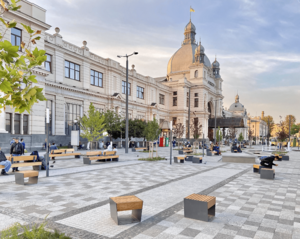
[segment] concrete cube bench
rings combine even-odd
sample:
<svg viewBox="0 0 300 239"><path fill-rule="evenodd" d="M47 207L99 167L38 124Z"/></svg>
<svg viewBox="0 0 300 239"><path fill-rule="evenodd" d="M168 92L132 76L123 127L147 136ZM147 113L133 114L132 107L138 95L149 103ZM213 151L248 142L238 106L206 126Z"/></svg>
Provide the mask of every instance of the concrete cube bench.
<svg viewBox="0 0 300 239"><path fill-rule="evenodd" d="M202 157L195 157L194 155L192 162L194 163L198 163L198 164L202 163Z"/></svg>
<svg viewBox="0 0 300 239"><path fill-rule="evenodd" d="M174 158L174 163L179 163L180 160L180 163L184 163L186 156L177 156L175 157Z"/></svg>
<svg viewBox="0 0 300 239"><path fill-rule="evenodd" d="M261 168L260 171L260 178L263 179L269 179L273 180L275 177L275 171L274 169L266 168Z"/></svg>
<svg viewBox="0 0 300 239"><path fill-rule="evenodd" d="M184 201L184 217L190 218L193 219L205 221L209 221L209 217L215 216L215 211L216 197L212 196L203 195L197 194L193 194L183 199L185 200Z"/></svg>

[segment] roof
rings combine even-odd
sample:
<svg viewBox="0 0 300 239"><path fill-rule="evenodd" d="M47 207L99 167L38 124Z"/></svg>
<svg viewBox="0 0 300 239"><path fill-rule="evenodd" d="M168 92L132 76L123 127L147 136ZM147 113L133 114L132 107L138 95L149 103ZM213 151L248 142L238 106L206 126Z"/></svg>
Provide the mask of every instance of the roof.
<svg viewBox="0 0 300 239"><path fill-rule="evenodd" d="M234 117L230 117L228 118L217 118L216 127L225 128L231 128L229 127L238 128L245 128L244 122L243 118ZM214 128L215 126L215 120L214 118L210 118L209 121L209 128Z"/></svg>

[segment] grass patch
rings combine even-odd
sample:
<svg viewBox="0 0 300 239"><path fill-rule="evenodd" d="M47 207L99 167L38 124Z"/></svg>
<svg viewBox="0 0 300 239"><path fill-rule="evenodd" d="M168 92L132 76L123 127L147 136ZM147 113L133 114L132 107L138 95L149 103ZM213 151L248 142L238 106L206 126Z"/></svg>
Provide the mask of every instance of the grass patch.
<svg viewBox="0 0 300 239"><path fill-rule="evenodd" d="M20 223L16 223L11 227L1 232L1 239L34 239L70 239L72 238L67 236L63 233L61 233L57 230L51 231L45 229L47 223L43 222L41 225L36 224L31 228L29 226L25 225L21 225Z"/></svg>
<svg viewBox="0 0 300 239"><path fill-rule="evenodd" d="M70 147L66 146L60 146L62 147L58 147L58 149L68 149Z"/></svg>
<svg viewBox="0 0 300 239"><path fill-rule="evenodd" d="M280 154L284 155L288 153L286 152L276 151L272 153L275 154Z"/></svg>
<svg viewBox="0 0 300 239"><path fill-rule="evenodd" d="M151 151L140 151L144 153L149 153ZM152 152L157 152L155 150Z"/></svg>
<svg viewBox="0 0 300 239"><path fill-rule="evenodd" d="M144 161L158 161L165 160L165 158L159 157L155 157L151 158L141 158L137 160Z"/></svg>
<svg viewBox="0 0 300 239"><path fill-rule="evenodd" d="M203 156L203 153L197 153L193 154L186 154L188 155L201 156ZM206 155L205 152L204 155Z"/></svg>

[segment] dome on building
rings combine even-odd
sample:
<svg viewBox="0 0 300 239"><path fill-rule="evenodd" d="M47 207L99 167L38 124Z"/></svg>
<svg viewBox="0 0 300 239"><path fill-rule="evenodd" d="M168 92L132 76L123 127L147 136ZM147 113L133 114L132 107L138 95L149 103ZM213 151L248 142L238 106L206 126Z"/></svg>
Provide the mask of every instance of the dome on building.
<svg viewBox="0 0 300 239"><path fill-rule="evenodd" d="M219 62L215 59L215 60L212 65L213 68L220 68L220 66Z"/></svg>
<svg viewBox="0 0 300 239"><path fill-rule="evenodd" d="M201 43L200 41L196 50L196 52L204 53L205 52L205 48L204 47Z"/></svg>
<svg viewBox="0 0 300 239"><path fill-rule="evenodd" d="M239 95L237 94L235 98L235 103L234 103L229 107L228 111L245 111L244 105L242 105L239 101Z"/></svg>
<svg viewBox="0 0 300 239"><path fill-rule="evenodd" d="M167 74L170 75L168 74L184 71L190 71L189 67L195 62L195 58L194 54L197 47L197 45L195 44L186 44L188 45L183 45L171 58L169 61L167 69ZM204 62L205 66L210 67L211 67L211 65L210 61L206 55L204 57Z"/></svg>
<svg viewBox="0 0 300 239"><path fill-rule="evenodd" d="M195 33L196 29L196 28L194 24L190 21L186 26L185 29L185 31L194 31Z"/></svg>

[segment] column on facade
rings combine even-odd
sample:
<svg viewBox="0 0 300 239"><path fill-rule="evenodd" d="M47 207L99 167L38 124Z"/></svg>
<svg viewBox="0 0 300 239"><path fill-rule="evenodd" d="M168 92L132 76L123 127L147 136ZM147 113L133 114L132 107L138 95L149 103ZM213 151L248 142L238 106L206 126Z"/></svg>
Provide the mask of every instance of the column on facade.
<svg viewBox="0 0 300 239"><path fill-rule="evenodd" d="M11 124L11 134L15 134L14 123L15 114L13 111L12 115Z"/></svg>
<svg viewBox="0 0 300 239"><path fill-rule="evenodd" d="M64 95L56 95L55 100L55 121L55 135L65 135L65 100L63 96Z"/></svg>
<svg viewBox="0 0 300 239"><path fill-rule="evenodd" d="M55 135L55 131L56 133L55 128L55 118L56 120L55 113L55 100L53 100L52 103L51 107L52 121L52 126L51 124L52 131L52 135Z"/></svg>
<svg viewBox="0 0 300 239"><path fill-rule="evenodd" d="M8 133L6 130L6 120L5 116L6 117L5 111L2 107L0 115L0 133ZM0 92L0 97L3 97L4 96L3 92Z"/></svg>
<svg viewBox="0 0 300 239"><path fill-rule="evenodd" d="M30 123L31 121L31 115L29 115L28 118L28 134L31 135L32 133L32 128Z"/></svg>
<svg viewBox="0 0 300 239"><path fill-rule="evenodd" d="M23 129L23 120L24 116L25 115L21 114L20 121L20 134L23 135L24 134Z"/></svg>
<svg viewBox="0 0 300 239"><path fill-rule="evenodd" d="M56 83L60 83L62 84L64 80L64 68L65 64L64 59L64 53L61 52L57 50L55 50L55 56L54 54L55 60L54 58L55 66L55 75Z"/></svg>
<svg viewBox="0 0 300 239"><path fill-rule="evenodd" d="M85 89L89 89L90 87L90 65L89 63L84 61L82 64L82 69L83 73L82 71L83 77L83 88Z"/></svg>

